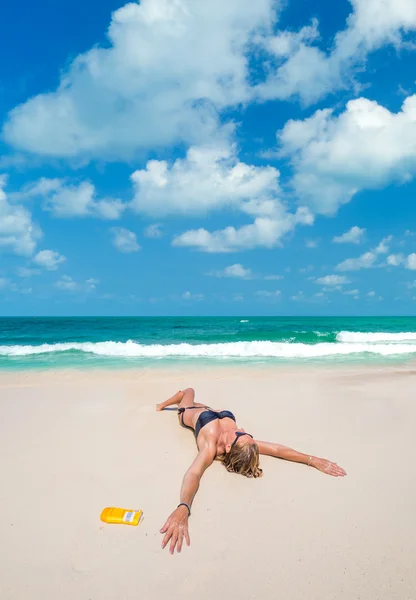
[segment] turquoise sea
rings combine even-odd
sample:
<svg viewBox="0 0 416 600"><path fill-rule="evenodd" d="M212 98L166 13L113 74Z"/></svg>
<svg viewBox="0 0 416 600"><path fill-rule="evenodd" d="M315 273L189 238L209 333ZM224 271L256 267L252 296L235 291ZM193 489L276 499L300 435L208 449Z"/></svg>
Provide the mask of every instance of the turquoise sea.
<svg viewBox="0 0 416 600"><path fill-rule="evenodd" d="M135 367L178 363L264 363L275 364L291 362L363 362L408 360L416 357L416 318L402 317L364 318L341 317L333 318L303 317L299 318L277 317L249 317L195 318L172 317L148 318L135 317L63 318L0 318L0 370L37 369L69 367Z"/></svg>

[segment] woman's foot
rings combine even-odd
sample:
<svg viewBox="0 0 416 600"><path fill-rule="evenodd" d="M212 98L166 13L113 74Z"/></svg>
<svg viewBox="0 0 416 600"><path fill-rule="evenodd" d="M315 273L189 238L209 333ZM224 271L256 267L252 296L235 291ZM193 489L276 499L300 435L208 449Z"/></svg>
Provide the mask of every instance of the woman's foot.
<svg viewBox="0 0 416 600"><path fill-rule="evenodd" d="M167 400L162 403L157 404L156 407L156 411L159 412L163 410L163 409L167 407L175 404L179 404L182 400L184 395L184 391L178 391L177 393Z"/></svg>

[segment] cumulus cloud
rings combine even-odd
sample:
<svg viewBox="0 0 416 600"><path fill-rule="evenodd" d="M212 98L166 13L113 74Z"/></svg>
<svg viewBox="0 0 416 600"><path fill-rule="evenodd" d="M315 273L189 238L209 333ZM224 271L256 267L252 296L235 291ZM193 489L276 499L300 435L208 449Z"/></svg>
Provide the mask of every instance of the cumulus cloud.
<svg viewBox="0 0 416 600"><path fill-rule="evenodd" d="M190 144L210 139L217 134L219 126L217 110L249 99L247 50L254 32L271 26L274 15L275 0L213 0L209 2L189 0L143 0L139 3L130 2L113 13L108 33L108 47L96 47L76 57L63 74L57 90L38 95L12 110L4 127L4 134L7 141L19 149L48 156L127 159L143 149L161 147L182 142Z"/></svg>
<svg viewBox="0 0 416 600"><path fill-rule="evenodd" d="M182 294L181 298L184 300L189 301L200 301L204 299L205 298L204 294L200 293L191 293L190 291L186 291Z"/></svg>
<svg viewBox="0 0 416 600"><path fill-rule="evenodd" d="M253 274L251 270L238 263L226 267L222 270L218 270L209 272L208 275L220 278L227 278L248 279L253 279Z"/></svg>
<svg viewBox="0 0 416 600"><path fill-rule="evenodd" d="M282 236L293 229L298 224L313 224L313 217L307 208L300 207L295 214L290 214L280 198L279 173L273 166L257 167L239 161L236 146L225 143L217 145L194 147L189 149L185 158L175 160L171 165L164 161L150 160L144 169L138 170L131 176L135 189L135 195L130 207L137 212L155 217L173 215L199 216L214 211L232 209L254 218L254 222L239 228L229 227L212 233L202 228L198 230L190 230L176 237L173 242L173 246L189 246L208 252L225 252L254 248L258 246L272 247L278 244Z"/></svg>
<svg viewBox="0 0 416 600"><path fill-rule="evenodd" d="M402 266L409 270L416 270L416 253L410 253L407 257L401 253L397 254L392 254L387 257L386 261L386 265L395 267Z"/></svg>
<svg viewBox="0 0 416 600"><path fill-rule="evenodd" d="M260 83L257 90L261 97L268 99L276 98L281 99L299 97L302 103L309 104L317 101L327 94L343 88L359 87L354 77L367 58L368 54L387 44L399 47L403 39L403 34L416 29L416 8L413 0L351 0L352 11L347 20L345 29L336 35L333 46L329 52L322 51L318 45L320 39L317 19L313 20L309 26L303 27L297 32L280 31L274 36L265 36L262 43L269 54L269 74L265 82Z"/></svg>
<svg viewBox="0 0 416 600"><path fill-rule="evenodd" d="M346 243L360 244L362 240L366 230L365 228L361 228L357 226L353 226L350 230L339 236L335 236L332 241L339 244Z"/></svg>
<svg viewBox="0 0 416 600"><path fill-rule="evenodd" d="M404 262L405 258L404 258L403 254L399 253L400 254L392 254L387 257L386 261L389 266L398 266L400 265Z"/></svg>
<svg viewBox="0 0 416 600"><path fill-rule="evenodd" d="M336 116L331 109L319 110L305 120L290 120L278 134L282 155L290 157L294 172L291 184L301 203L309 206L320 214L334 214L342 204L349 202L353 196L362 190L379 188L393 181L404 182L415 176L416 168L416 95L406 98L399 113L393 113L376 102L362 97L348 102L345 111Z"/></svg>
<svg viewBox="0 0 416 600"><path fill-rule="evenodd" d="M271 291L265 290L260 290L256 292L256 294L257 296L263 298L277 298L282 295L280 290Z"/></svg>
<svg viewBox="0 0 416 600"><path fill-rule="evenodd" d="M155 223L148 226L144 231L144 233L145 237L153 239L157 239L163 237L163 233L162 226L159 224Z"/></svg>
<svg viewBox="0 0 416 600"><path fill-rule="evenodd" d="M276 205L280 206L278 198L280 193L279 180L279 171L273 167L257 167L239 161L236 146L225 143L207 146L192 147L188 150L185 158L177 159L170 166L166 161L150 160L145 168L134 172L131 177L135 190L135 194L131 207L138 213L153 216L180 215L203 215L214 210L236 208L250 215L269 215L274 213Z"/></svg>
<svg viewBox="0 0 416 600"><path fill-rule="evenodd" d="M343 261L337 265L336 269L342 271L357 271L363 269L370 268L374 266L377 258L377 255L373 252L369 251L356 258L350 258Z"/></svg>
<svg viewBox="0 0 416 600"><path fill-rule="evenodd" d="M209 0L143 0L128 3L113 13L108 31L108 44L104 47L96 46L75 58L63 72L57 89L37 95L11 110L2 132L6 140L19 150L46 156L87 159L94 158L125 160L151 148L159 148L182 143L190 145L201 143L221 135L220 114L224 109L257 100L300 98L303 103L310 103L337 89L357 86L353 78L356 67L361 68L367 54L386 44L400 46L402 34L416 29L414 0L351 0L352 10L344 30L337 34L329 53L319 47L320 37L317 19L296 31L273 31L281 4L279 0ZM258 77L259 71L265 73L263 80L253 86L253 73ZM258 68L255 72L250 68L254 62Z"/></svg>
<svg viewBox="0 0 416 600"><path fill-rule="evenodd" d="M49 179L43 177L37 181L27 185L19 192L18 196L23 198L38 197L43 200L43 206L44 210L50 211L55 217L64 218L94 216L107 220L118 220L125 208L125 204L118 199L105 198L100 200L98 199L94 185L87 181L82 182L78 184L72 184L65 179L53 178Z"/></svg>
<svg viewBox="0 0 416 600"><path fill-rule="evenodd" d="M96 289L97 286L100 282L100 280L95 278L89 278L91 279L87 279L85 283L88 289L92 290Z"/></svg>
<svg viewBox="0 0 416 600"><path fill-rule="evenodd" d="M85 292L94 291L99 283L100 283L98 279L91 278L86 280L87 281L79 282L75 281L71 276L63 275L55 284L56 287L61 290L71 292Z"/></svg>
<svg viewBox="0 0 416 600"><path fill-rule="evenodd" d="M34 255L33 261L35 264L48 270L56 270L60 264L66 261L66 257L62 256L58 252L50 250L43 250Z"/></svg>
<svg viewBox="0 0 416 600"><path fill-rule="evenodd" d="M405 267L410 270L416 270L416 253L411 253L406 259L405 263Z"/></svg>
<svg viewBox="0 0 416 600"><path fill-rule="evenodd" d="M350 258L343 261L336 266L336 270L343 271L357 271L363 269L375 267L377 259L381 254L387 254L389 251L389 245L392 239L391 235L382 239L378 246L370 251L367 252L356 258Z"/></svg>
<svg viewBox="0 0 416 600"><path fill-rule="evenodd" d="M302 301L306 300L306 299L305 295L303 291L299 291L298 293L291 296L291 300L296 301Z"/></svg>
<svg viewBox="0 0 416 600"><path fill-rule="evenodd" d="M42 236L40 228L33 222L31 213L24 207L20 205L10 203L4 188L6 185L6 176L0 176L0 251L4 248L16 254L24 256L29 256L33 254L37 243Z"/></svg>
<svg viewBox="0 0 416 600"><path fill-rule="evenodd" d="M74 291L78 288L78 284L69 276L65 275L61 277L62 278L55 283L56 287L62 290L69 291Z"/></svg>
<svg viewBox="0 0 416 600"><path fill-rule="evenodd" d="M279 207L274 218L256 218L254 223L237 228L230 226L222 230L210 232L203 228L196 230L190 230L174 238L172 245L179 247L191 247L204 252L232 252L252 249L258 247L272 248L278 245L285 234L293 230L297 224L311 225L314 217L307 211L300 209L294 214L287 213L283 207Z"/></svg>
<svg viewBox="0 0 416 600"><path fill-rule="evenodd" d="M115 248L119 251L123 253L131 253L136 252L140 250L140 246L137 241L137 237L135 233L124 228L120 227L115 227L110 230L113 237L112 242Z"/></svg>
<svg viewBox="0 0 416 600"><path fill-rule="evenodd" d="M349 279L347 277L338 275L332 275L334 274L330 275L327 275L316 279L315 282L316 283L320 285L328 286L332 287L333 286L341 286L350 283Z"/></svg>

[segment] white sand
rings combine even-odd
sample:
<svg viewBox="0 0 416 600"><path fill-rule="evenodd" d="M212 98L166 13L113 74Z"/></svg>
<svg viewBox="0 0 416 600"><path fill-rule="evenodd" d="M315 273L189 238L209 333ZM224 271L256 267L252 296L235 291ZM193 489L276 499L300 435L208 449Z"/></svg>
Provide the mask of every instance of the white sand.
<svg viewBox="0 0 416 600"><path fill-rule="evenodd" d="M215 368L178 373L174 370L138 372L64 372L56 374L5 374L0 377L0 600L140 600L188 598L206 599L409 600L416 599L416 486L415 479L416 375L413 371L336 369L240 369ZM228 473L220 464L213 464L204 477L190 519L191 546L173 557L161 547L160 527L178 502L181 479L196 452L192 433L179 427L174 412L155 413L154 405L178 389L191 385L196 388L198 400L217 408L229 408L237 414L239 424L259 438L290 445L302 451L338 461L349 473L345 479L334 479L306 467L269 458L262 459L264 478L252 480ZM143 509L145 518L139 528L103 525L98 519L102 508L110 505Z"/></svg>

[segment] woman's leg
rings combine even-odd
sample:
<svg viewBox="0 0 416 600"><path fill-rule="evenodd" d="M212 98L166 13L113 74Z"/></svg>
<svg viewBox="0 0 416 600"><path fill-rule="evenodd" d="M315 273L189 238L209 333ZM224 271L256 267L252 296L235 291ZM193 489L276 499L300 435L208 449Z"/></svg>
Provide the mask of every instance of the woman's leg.
<svg viewBox="0 0 416 600"><path fill-rule="evenodd" d="M185 391L178 391L178 392L168 399L162 403L156 405L156 409L157 411L161 411L165 408L171 406L175 404L180 404L183 399L185 395Z"/></svg>
<svg viewBox="0 0 416 600"><path fill-rule="evenodd" d="M183 407L185 408L194 406L199 407L205 407L205 405L198 403L194 403L195 393L194 388L188 388L183 391L179 391L174 395L167 400L162 403L156 405L156 411L161 411L164 409L177 403L178 407Z"/></svg>

